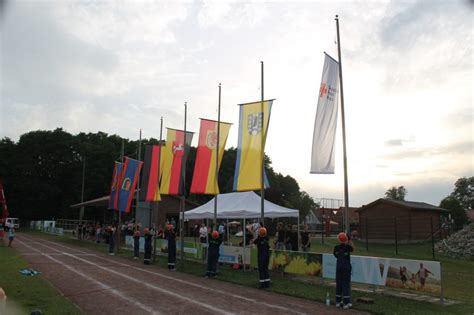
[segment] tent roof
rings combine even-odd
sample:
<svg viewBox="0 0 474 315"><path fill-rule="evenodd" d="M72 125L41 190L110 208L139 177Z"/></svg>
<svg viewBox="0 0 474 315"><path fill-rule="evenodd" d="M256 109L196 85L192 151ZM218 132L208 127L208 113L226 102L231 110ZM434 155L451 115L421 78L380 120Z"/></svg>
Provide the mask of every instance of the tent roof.
<svg viewBox="0 0 474 315"><path fill-rule="evenodd" d="M217 195L217 219L236 218L260 218L261 214L261 197L252 191L247 192L237 192ZM299 217L299 210L287 208L278 205L266 200L264 202L264 213L266 218ZM216 197L201 206L185 212L185 219L212 219L214 216L214 201Z"/></svg>

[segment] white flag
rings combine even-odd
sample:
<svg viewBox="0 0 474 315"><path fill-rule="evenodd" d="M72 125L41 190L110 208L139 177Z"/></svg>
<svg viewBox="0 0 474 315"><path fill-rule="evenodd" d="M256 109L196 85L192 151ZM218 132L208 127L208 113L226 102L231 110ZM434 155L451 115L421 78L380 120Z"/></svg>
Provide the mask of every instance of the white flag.
<svg viewBox="0 0 474 315"><path fill-rule="evenodd" d="M317 108L313 137L311 165L310 173L317 174L334 174L335 162L335 139L337 122L338 106L339 72L339 63L325 53L325 58Z"/></svg>

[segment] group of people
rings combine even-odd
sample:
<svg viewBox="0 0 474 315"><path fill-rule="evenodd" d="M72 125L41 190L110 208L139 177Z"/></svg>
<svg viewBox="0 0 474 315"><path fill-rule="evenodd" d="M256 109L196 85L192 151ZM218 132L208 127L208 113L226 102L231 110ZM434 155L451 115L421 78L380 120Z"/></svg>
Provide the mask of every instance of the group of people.
<svg viewBox="0 0 474 315"><path fill-rule="evenodd" d="M15 230L13 226L6 226L3 220L0 220L0 239L2 246L4 243L4 237L6 233L8 237L8 247L11 247L13 241L15 237Z"/></svg>
<svg viewBox="0 0 474 315"><path fill-rule="evenodd" d="M278 222L277 229L275 236L274 245L274 250L285 250L298 251L298 229L297 225L288 224L285 228L282 222ZM311 244L309 240L309 234L308 225L305 225L303 231L300 232L301 242L301 250L305 252L309 250Z"/></svg>
<svg viewBox="0 0 474 315"><path fill-rule="evenodd" d="M420 265L419 269L416 273L412 273L410 277L408 274L408 271L406 266L400 266L399 269L400 280L402 281L403 286L407 286L407 281L409 280L412 284L414 287L416 284L416 280L418 276L420 283L421 290L425 287L426 280L430 274L432 275L434 274L430 271L425 267L424 267L423 263L420 263Z"/></svg>

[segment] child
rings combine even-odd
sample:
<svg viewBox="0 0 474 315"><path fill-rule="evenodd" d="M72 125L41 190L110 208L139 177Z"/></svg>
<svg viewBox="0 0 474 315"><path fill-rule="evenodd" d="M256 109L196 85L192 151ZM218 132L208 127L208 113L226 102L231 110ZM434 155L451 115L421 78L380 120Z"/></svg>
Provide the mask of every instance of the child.
<svg viewBox="0 0 474 315"><path fill-rule="evenodd" d="M165 238L167 239L168 243L168 269L171 271L175 271L176 253L176 234L175 236L174 228L172 224L168 224L167 227L165 234Z"/></svg>
<svg viewBox="0 0 474 315"><path fill-rule="evenodd" d="M146 265L150 265L151 261L152 243L153 234L152 233L149 229L150 228L144 228L144 252L145 250L144 257L144 264Z"/></svg>
<svg viewBox="0 0 474 315"><path fill-rule="evenodd" d="M259 275L260 287L261 289L268 288L270 284L270 278L268 270L269 260L270 256L269 255L269 240L267 236L267 229L263 227L258 230L258 237L252 242L257 246L258 252L258 263Z"/></svg>
<svg viewBox="0 0 474 315"><path fill-rule="evenodd" d="M351 270L350 253L353 252L353 243L344 232L340 232L338 236L338 240L340 244L335 246L333 253L337 260L336 269L336 307L341 307L342 304L344 309L348 309L352 307L350 294L351 288L350 289L351 275Z"/></svg>
<svg viewBox="0 0 474 315"><path fill-rule="evenodd" d="M205 277L207 278L214 277L216 274L216 270L219 257L219 248L222 242L220 235L218 231L212 231L212 236L209 240L208 262L207 267L207 271Z"/></svg>

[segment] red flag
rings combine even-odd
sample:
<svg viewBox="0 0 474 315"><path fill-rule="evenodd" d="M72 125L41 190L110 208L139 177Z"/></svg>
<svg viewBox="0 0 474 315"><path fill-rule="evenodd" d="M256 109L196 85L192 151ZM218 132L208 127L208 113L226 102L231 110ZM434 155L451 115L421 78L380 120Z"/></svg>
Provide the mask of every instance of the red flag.
<svg viewBox="0 0 474 315"><path fill-rule="evenodd" d="M160 196L158 186L159 180L159 176L158 172L162 173L161 169L159 164L161 159L160 154L160 145L147 145L145 148L145 153L144 164L141 183L139 197L141 201L160 201Z"/></svg>
<svg viewBox="0 0 474 315"><path fill-rule="evenodd" d="M2 214L1 218L3 219L7 218L9 214L8 211L7 205L6 203L6 199L4 193L2 182L0 180L0 203L2 206Z"/></svg>
<svg viewBox="0 0 474 315"><path fill-rule="evenodd" d="M117 209L117 198L116 198L118 187L118 182L121 176L122 169L123 167L123 163L117 162L115 162L114 166L112 183L111 184L110 194L109 201L108 209Z"/></svg>

